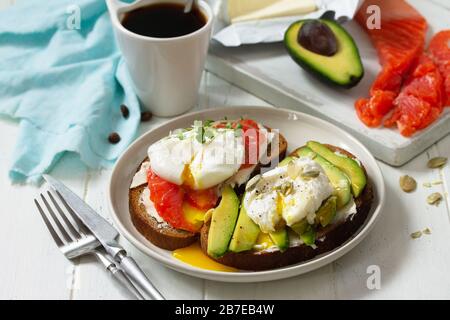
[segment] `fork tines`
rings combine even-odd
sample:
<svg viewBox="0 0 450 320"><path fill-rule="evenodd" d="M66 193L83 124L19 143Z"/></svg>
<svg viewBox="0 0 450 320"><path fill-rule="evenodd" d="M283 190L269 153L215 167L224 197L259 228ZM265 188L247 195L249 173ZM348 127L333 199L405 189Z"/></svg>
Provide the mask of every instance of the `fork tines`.
<svg viewBox="0 0 450 320"><path fill-rule="evenodd" d="M66 244L79 240L84 234L82 225L79 223L78 219L71 208L67 204L59 193L56 191L57 199L63 204L64 210L50 190L40 193L40 202L38 199L34 199L35 204L44 222L57 245L61 247ZM76 222L72 223L69 218Z"/></svg>

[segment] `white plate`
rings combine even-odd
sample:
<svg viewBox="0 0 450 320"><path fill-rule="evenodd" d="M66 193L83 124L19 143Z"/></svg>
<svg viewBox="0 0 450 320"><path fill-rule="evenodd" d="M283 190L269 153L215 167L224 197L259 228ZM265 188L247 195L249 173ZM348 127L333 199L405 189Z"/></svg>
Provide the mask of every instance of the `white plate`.
<svg viewBox="0 0 450 320"><path fill-rule="evenodd" d="M113 219L121 234L125 237L140 250L170 268L189 275L210 280L233 282L258 282L286 278L305 273L323 266L337 259L355 247L371 230L381 211L385 200L385 189L382 174L375 160L368 150L352 136L335 126L327 122L305 114L288 110L268 107L225 107L227 108L211 109L184 115L176 118L148 132L135 141L124 153L116 163L111 176L108 195L110 208ZM148 146L168 134L170 130L191 126L194 120L221 119L226 116L230 119L236 119L242 116L253 119L272 128L277 129L287 138L289 145L288 152L305 144L308 140L312 139L344 148L357 156L364 165L371 180L375 187L375 199L370 213L366 222L356 235L339 247L332 251L324 254L309 261L282 268L265 271L253 272L244 271L238 272L221 272L205 270L188 265L172 257L171 252L157 247L144 238L135 228L130 217L128 205L128 191L133 176L140 162L145 158Z"/></svg>

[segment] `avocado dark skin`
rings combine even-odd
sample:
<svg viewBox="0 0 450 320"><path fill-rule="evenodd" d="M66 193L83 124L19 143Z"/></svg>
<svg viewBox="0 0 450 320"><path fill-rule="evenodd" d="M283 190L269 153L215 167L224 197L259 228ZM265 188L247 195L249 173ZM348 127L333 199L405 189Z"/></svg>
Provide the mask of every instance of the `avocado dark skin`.
<svg viewBox="0 0 450 320"><path fill-rule="evenodd" d="M295 22L287 29L284 39L284 44L289 54L294 61L309 73L324 83L348 89L357 85L363 77L364 71L358 49L353 39L343 27L334 21L323 19L307 19Z"/></svg>

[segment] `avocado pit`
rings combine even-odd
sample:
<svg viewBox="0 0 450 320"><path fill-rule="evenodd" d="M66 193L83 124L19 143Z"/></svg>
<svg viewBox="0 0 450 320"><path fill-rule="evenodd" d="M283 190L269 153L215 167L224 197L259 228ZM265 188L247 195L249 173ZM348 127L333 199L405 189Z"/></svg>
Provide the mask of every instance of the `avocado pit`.
<svg viewBox="0 0 450 320"><path fill-rule="evenodd" d="M305 22L299 31L297 40L299 44L308 50L320 55L327 56L329 57L335 55L338 50L338 42L336 37L331 29L325 24L320 21L316 20L311 20L306 22Z"/></svg>

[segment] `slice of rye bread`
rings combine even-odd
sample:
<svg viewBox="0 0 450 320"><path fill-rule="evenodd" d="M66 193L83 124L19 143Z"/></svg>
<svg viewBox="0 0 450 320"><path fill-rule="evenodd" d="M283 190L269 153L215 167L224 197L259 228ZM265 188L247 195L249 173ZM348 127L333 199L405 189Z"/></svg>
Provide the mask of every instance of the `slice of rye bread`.
<svg viewBox="0 0 450 320"><path fill-rule="evenodd" d="M371 208L374 194L372 185L368 179L367 184L360 196L355 199L357 213L349 217L345 220L317 230L317 234L316 249L304 244L290 248L283 252L279 251L264 252L260 252L253 250L237 253L230 252L215 260L222 264L243 270L251 270L258 271L278 268L309 260L320 254L330 251L340 246L354 235L366 220ZM203 252L207 255L207 246L210 221L207 221L202 228L200 237L201 245ZM350 157L355 158L355 156L343 149L330 145L325 145L332 150L337 151ZM366 174L365 168L363 168Z"/></svg>
<svg viewBox="0 0 450 320"><path fill-rule="evenodd" d="M163 225L158 224L157 220L149 215L146 210L144 205L140 201L141 194L146 187L146 185L142 185L129 190L129 209L132 221L137 230L148 240L158 247L169 250L173 250L188 246L197 241L199 237L199 233L195 233L174 228L167 224ZM267 154L270 160L274 156L278 156L279 162L285 157L287 149L287 141L283 135L279 134L279 151L277 155ZM252 172L252 176L260 172L260 168L259 163ZM146 157L138 167L136 172L140 170L141 164L149 159ZM270 131L272 129L266 128ZM245 184L243 186L245 189Z"/></svg>

